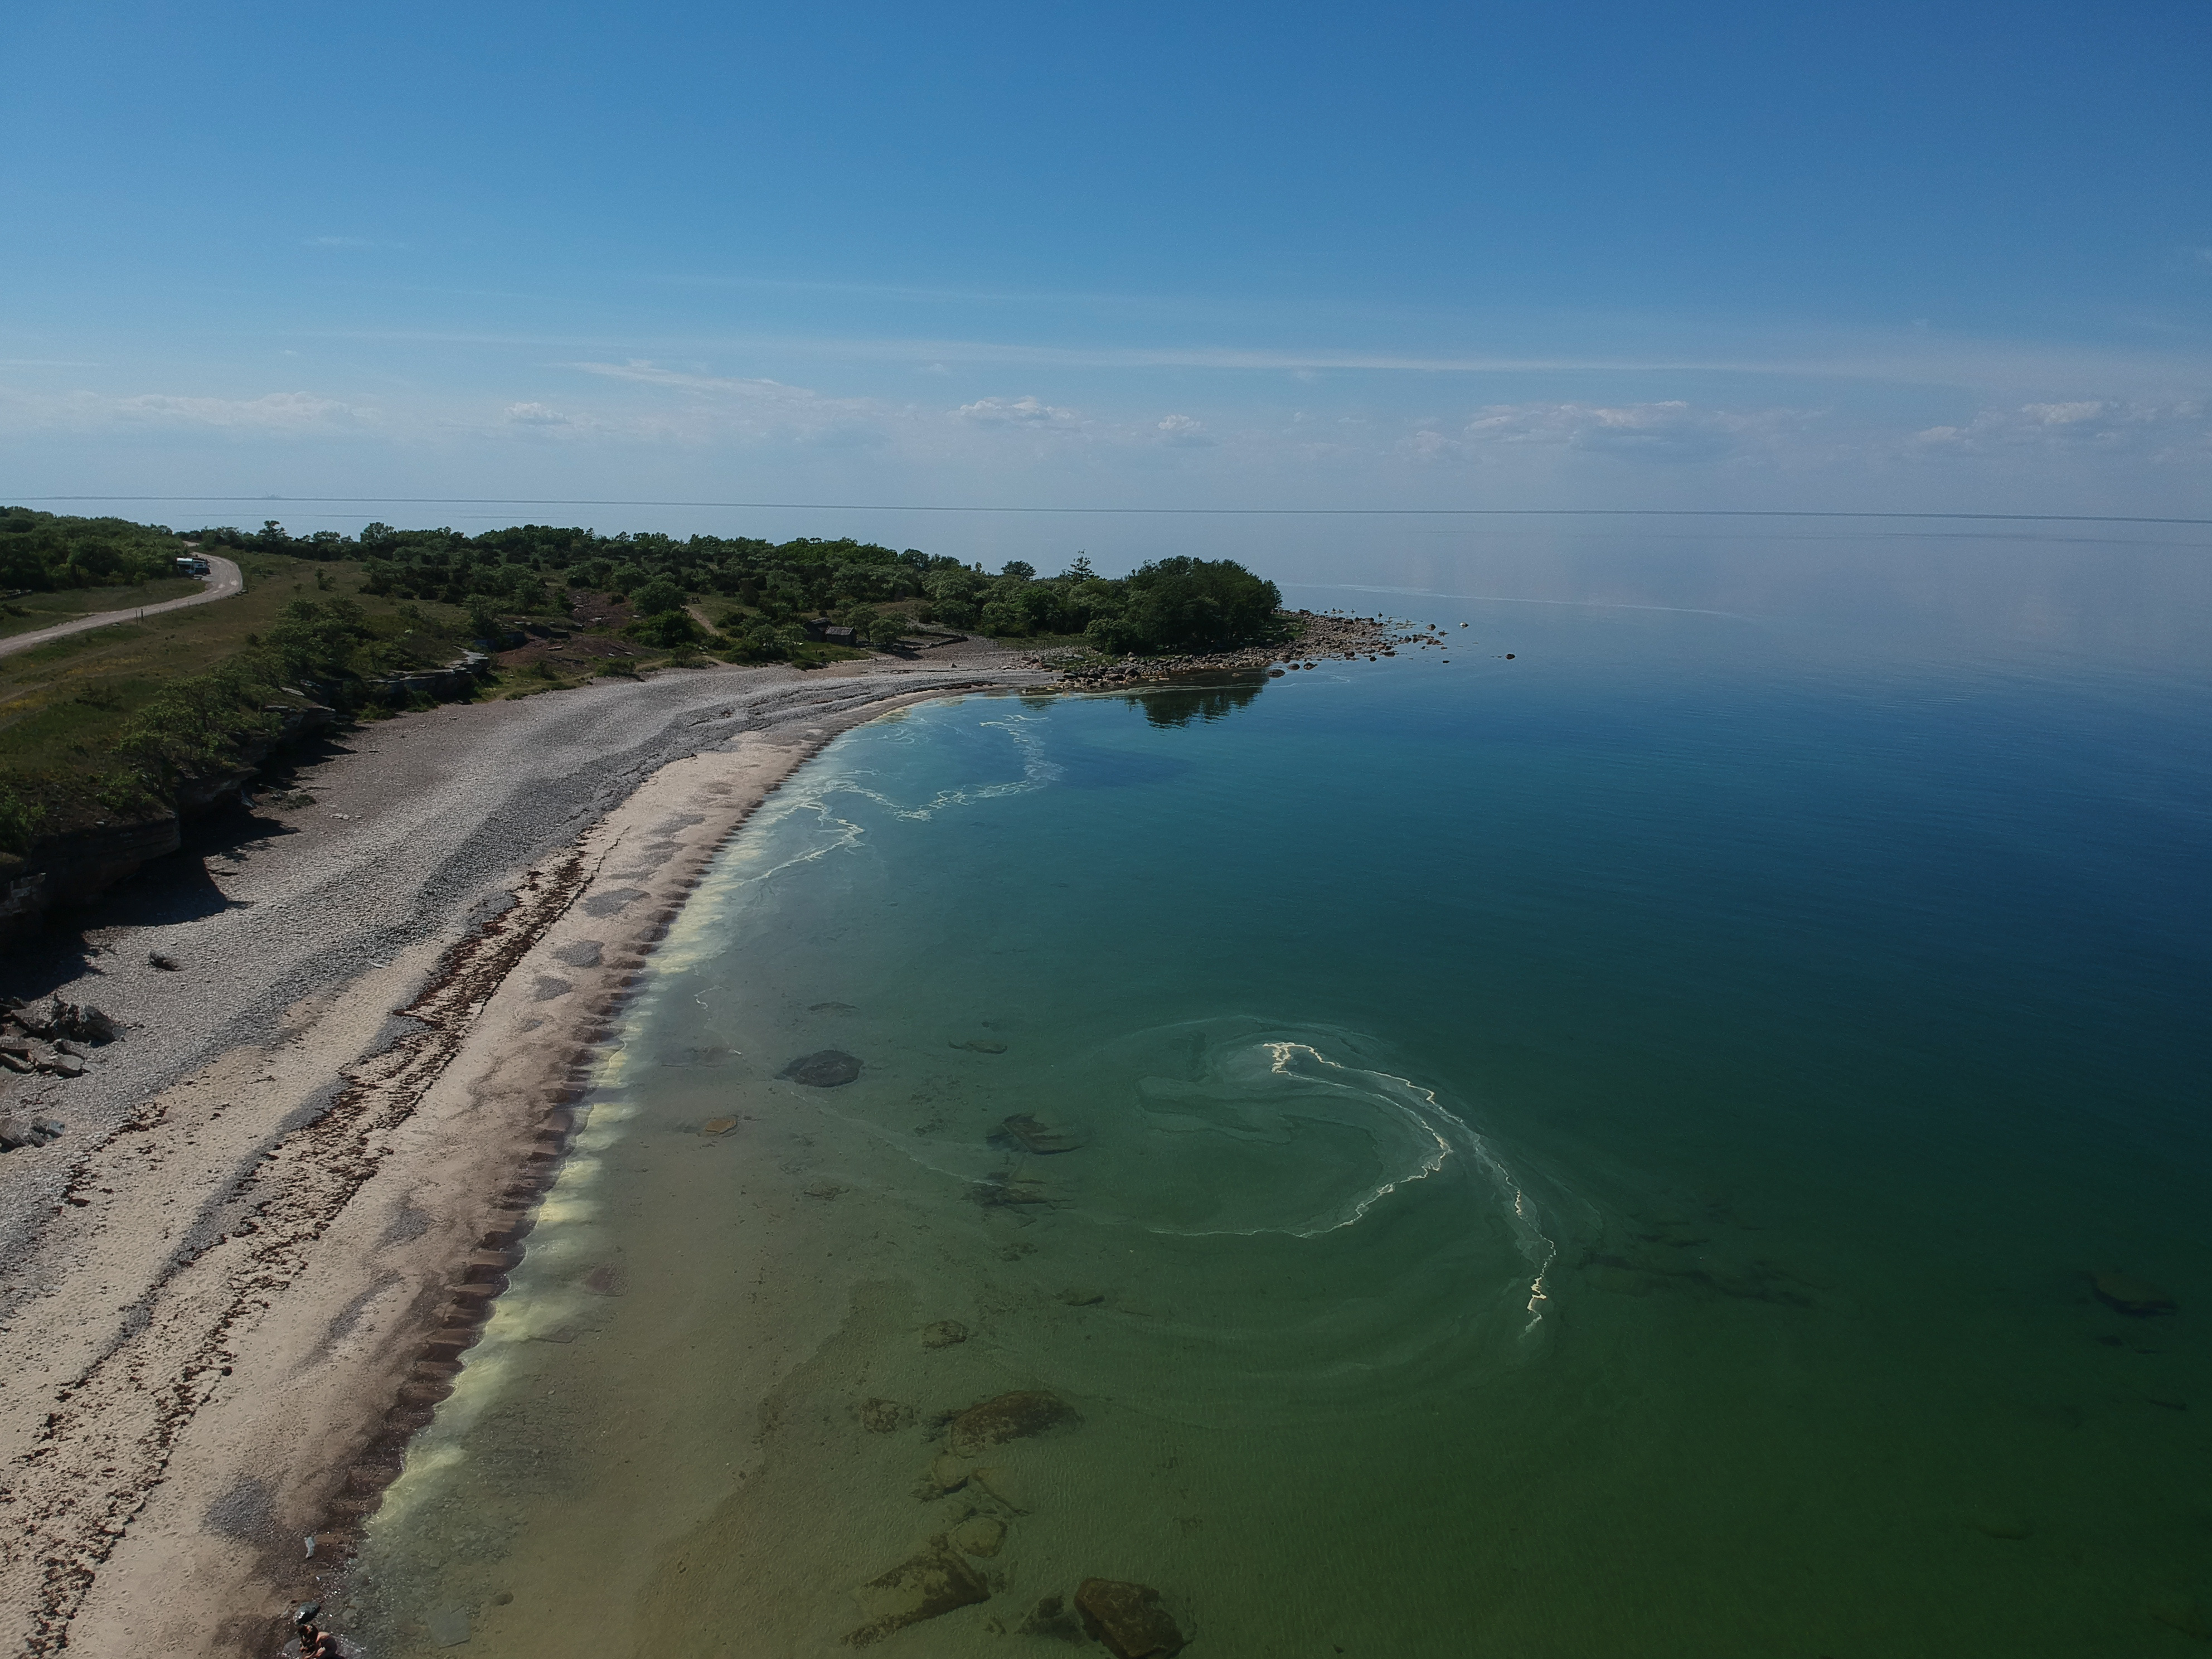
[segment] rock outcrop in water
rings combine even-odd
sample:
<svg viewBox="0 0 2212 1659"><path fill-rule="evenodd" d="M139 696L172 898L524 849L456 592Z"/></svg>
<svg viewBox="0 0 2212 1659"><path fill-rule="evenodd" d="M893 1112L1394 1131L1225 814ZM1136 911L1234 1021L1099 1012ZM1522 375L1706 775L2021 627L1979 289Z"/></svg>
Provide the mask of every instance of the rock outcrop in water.
<svg viewBox="0 0 2212 1659"><path fill-rule="evenodd" d="M1075 1602L1082 1614L1086 1630L1120 1659L1164 1659L1181 1650L1185 1639L1172 1617L1158 1603L1158 1593L1146 1586L1124 1582L1093 1578L1085 1580L1076 1591Z"/></svg>
<svg viewBox="0 0 2212 1659"><path fill-rule="evenodd" d="M1082 1136L1043 1121L1030 1113L1020 1113L1003 1119L1002 1136L1027 1152L1042 1156L1056 1155L1079 1149L1085 1143Z"/></svg>
<svg viewBox="0 0 2212 1659"><path fill-rule="evenodd" d="M855 1057L839 1050L825 1049L796 1059L778 1073L778 1077L812 1087L832 1087L848 1084L860 1076L861 1064Z"/></svg>
<svg viewBox="0 0 2212 1659"><path fill-rule="evenodd" d="M866 1646L902 1628L989 1599L988 1587L942 1534L932 1539L925 1549L855 1591L866 1620L844 1639L850 1646Z"/></svg>
<svg viewBox="0 0 2212 1659"><path fill-rule="evenodd" d="M967 1408L950 1422L946 1435L951 1452L962 1457L974 1457L988 1448L1010 1440L1033 1437L1060 1428L1079 1426L1082 1419L1071 1406L1050 1392L1034 1390L1005 1394Z"/></svg>
<svg viewBox="0 0 2212 1659"><path fill-rule="evenodd" d="M2091 1274L2092 1287L2098 1299L2120 1313L2139 1317L2170 1315L2178 1312L2178 1305L2171 1294L2124 1273L2100 1272Z"/></svg>

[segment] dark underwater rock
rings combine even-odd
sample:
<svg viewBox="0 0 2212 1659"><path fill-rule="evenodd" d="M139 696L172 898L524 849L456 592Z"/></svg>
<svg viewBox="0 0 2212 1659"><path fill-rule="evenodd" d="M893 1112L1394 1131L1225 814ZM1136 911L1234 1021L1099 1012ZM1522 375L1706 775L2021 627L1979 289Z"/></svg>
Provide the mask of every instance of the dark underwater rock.
<svg viewBox="0 0 2212 1659"><path fill-rule="evenodd" d="M1082 1421L1073 1407L1048 1391L1034 1390L1007 1393L969 1407L953 1419L948 1427L948 1444L957 1455L973 1457L991 1445L1042 1434L1059 1427L1077 1425Z"/></svg>
<svg viewBox="0 0 2212 1659"><path fill-rule="evenodd" d="M1026 1152L1039 1155L1054 1155L1079 1149L1085 1143L1080 1136L1050 1125L1028 1113L1012 1115L1003 1120L1003 1133Z"/></svg>
<svg viewBox="0 0 2212 1659"><path fill-rule="evenodd" d="M2148 1316L2175 1314L2179 1308L2172 1296L2156 1287L2122 1273L2100 1272L2091 1274L2093 1290L2098 1298L2110 1307L2130 1316Z"/></svg>
<svg viewBox="0 0 2212 1659"><path fill-rule="evenodd" d="M1174 1620L1158 1604L1158 1592L1144 1585L1094 1578L1083 1581L1074 1597L1090 1633L1121 1659L1150 1659L1150 1656L1172 1656L1184 1645L1184 1638Z"/></svg>
<svg viewBox="0 0 2212 1659"><path fill-rule="evenodd" d="M941 1536L932 1540L927 1548L861 1587L855 1594L867 1620L845 1638L848 1645L866 1646L906 1626L988 1600L989 1590L981 1577Z"/></svg>
<svg viewBox="0 0 2212 1659"><path fill-rule="evenodd" d="M861 1075L861 1064L855 1057L839 1050L825 1049L793 1060L778 1075L781 1078L812 1087L832 1087L848 1084Z"/></svg>

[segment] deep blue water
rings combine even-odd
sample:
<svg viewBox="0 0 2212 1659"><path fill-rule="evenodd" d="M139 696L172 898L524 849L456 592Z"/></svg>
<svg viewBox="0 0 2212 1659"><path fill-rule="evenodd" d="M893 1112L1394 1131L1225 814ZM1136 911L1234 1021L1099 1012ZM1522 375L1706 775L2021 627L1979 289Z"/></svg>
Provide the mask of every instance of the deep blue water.
<svg viewBox="0 0 2212 1659"><path fill-rule="evenodd" d="M1207 1654L2063 1656L2175 1653L2212 1628L2212 1243L2203 1225L2212 972L2212 676L2191 644L2199 579L2168 589L2122 562L2141 633L2094 611L2094 573L2042 564L2030 592L1980 569L1860 594L1830 579L1758 614L1726 583L1669 610L1315 591L1292 598L1437 622L1444 647L1149 696L954 699L860 727L806 767L734 843L659 959L603 1089L592 1145L495 1324L477 1389L428 1434L370 1552L388 1645L422 1640L423 1607L468 1604L493 1651L835 1650L875 1606L865 1584L974 1512L1007 1526L999 1553L974 1559L991 1599L896 1632L886 1652L1059 1651L1039 1603L1093 1575L1150 1583ZM999 1483L935 1493L942 1414L1012 1388L1053 1390L1083 1425L989 1454ZM618 1255L641 1285L573 1342L530 1343L532 1319L573 1318L576 1275ZM791 1057L832 1046L862 1059L860 1081L826 1091L776 1079ZM2179 1312L2130 1317L2095 1295L2100 1272L2162 1290ZM1024 1113L1079 1145L1036 1156L1001 1127ZM947 1319L969 1339L927 1347L915 1333ZM735 1136L700 1135L713 1112L744 1115Z"/></svg>

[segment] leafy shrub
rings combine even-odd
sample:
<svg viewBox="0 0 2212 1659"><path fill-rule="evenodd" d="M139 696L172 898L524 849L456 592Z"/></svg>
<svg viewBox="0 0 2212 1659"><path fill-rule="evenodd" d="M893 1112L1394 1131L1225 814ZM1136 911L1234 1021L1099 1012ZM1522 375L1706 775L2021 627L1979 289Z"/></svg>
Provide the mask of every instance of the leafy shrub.
<svg viewBox="0 0 2212 1659"><path fill-rule="evenodd" d="M639 586L629 597L637 616L645 617L684 609L685 596L684 589L666 578L657 578Z"/></svg>

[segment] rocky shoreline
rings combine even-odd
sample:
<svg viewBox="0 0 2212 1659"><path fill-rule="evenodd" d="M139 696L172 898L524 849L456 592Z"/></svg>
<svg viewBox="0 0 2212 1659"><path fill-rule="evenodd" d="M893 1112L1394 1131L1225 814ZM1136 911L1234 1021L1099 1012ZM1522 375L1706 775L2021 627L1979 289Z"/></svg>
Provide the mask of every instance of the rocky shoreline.
<svg viewBox="0 0 2212 1659"><path fill-rule="evenodd" d="M1061 668L1039 654L1024 659L1030 666L1060 674L1062 683L1073 689L1095 689L1161 681L1190 675L1244 670L1267 670L1278 664L1316 662L1326 657L1347 660L1394 654L1395 645L1411 637L1384 619L1302 611L1290 614L1297 630L1290 640L1219 652L1143 658L1130 656L1109 661Z"/></svg>

